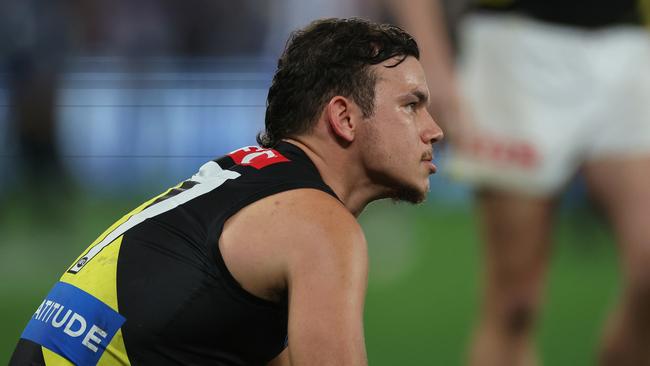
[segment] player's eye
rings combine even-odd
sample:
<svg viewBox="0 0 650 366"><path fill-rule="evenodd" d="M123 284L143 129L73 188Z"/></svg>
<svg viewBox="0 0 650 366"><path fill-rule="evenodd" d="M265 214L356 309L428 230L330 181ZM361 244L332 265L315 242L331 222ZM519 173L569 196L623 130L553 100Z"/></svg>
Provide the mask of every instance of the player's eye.
<svg viewBox="0 0 650 366"><path fill-rule="evenodd" d="M417 102L411 102L406 105L406 108L412 111L413 111L417 108L418 104Z"/></svg>

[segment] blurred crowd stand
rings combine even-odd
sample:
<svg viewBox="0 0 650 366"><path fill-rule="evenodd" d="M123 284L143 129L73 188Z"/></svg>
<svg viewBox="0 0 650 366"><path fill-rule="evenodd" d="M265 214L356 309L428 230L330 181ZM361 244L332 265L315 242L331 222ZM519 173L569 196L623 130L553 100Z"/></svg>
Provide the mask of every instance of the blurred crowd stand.
<svg viewBox="0 0 650 366"><path fill-rule="evenodd" d="M237 2L201 0L178 1L166 0L94 0L82 1L8 0L0 3L0 142L0 176L1 198L16 192L31 192L35 201L78 190L102 194L123 194L130 191L161 189L185 177L204 161L243 145L255 143L255 135L263 125L266 92L279 54L290 31L318 17L362 15L366 0L352 1L242 0Z"/></svg>

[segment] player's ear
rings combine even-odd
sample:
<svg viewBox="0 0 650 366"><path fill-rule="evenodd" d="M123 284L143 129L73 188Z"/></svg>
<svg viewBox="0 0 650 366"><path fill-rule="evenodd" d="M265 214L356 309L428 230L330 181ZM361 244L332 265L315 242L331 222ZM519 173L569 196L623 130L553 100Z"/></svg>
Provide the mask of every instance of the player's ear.
<svg viewBox="0 0 650 366"><path fill-rule="evenodd" d="M334 96L325 107L326 118L333 133L339 138L349 143L353 141L355 137L358 121L358 111L359 107L351 100L342 96Z"/></svg>

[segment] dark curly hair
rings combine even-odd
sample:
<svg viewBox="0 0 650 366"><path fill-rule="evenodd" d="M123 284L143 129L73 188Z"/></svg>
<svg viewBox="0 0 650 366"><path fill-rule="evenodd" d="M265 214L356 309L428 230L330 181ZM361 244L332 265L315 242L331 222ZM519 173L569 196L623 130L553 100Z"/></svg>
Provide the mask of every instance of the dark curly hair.
<svg viewBox="0 0 650 366"><path fill-rule="evenodd" d="M332 18L314 21L303 29L293 32L280 59L268 94L265 121L265 130L256 136L258 143L265 147L274 147L281 139L309 132L315 124L324 106L332 97L339 95L350 98L360 107L365 118L373 115L376 78L370 67L397 56L402 56L392 67L396 66L409 56L419 57L419 49L413 37L398 27L386 24L380 24L357 18L341 19Z"/></svg>

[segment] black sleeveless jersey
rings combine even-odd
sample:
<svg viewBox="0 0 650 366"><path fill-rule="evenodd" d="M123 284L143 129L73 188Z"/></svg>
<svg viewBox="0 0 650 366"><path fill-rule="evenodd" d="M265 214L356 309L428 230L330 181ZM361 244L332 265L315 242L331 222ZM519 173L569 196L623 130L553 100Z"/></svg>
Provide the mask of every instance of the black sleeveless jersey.
<svg viewBox="0 0 650 366"><path fill-rule="evenodd" d="M288 314L287 300L275 303L254 296L242 288L227 270L217 245L225 221L242 208L269 195L296 188L315 188L337 197L323 181L314 165L302 150L283 141L274 149L246 147L203 165L196 175L140 206L110 227L75 261L38 307L24 331L10 363L16 365L106 364L161 365L171 364L192 365L265 365L286 347Z"/></svg>
<svg viewBox="0 0 650 366"><path fill-rule="evenodd" d="M642 24L645 20L646 11L641 0L478 0L479 8L485 11L515 11L543 21L586 28L598 28L608 26L624 24Z"/></svg>

